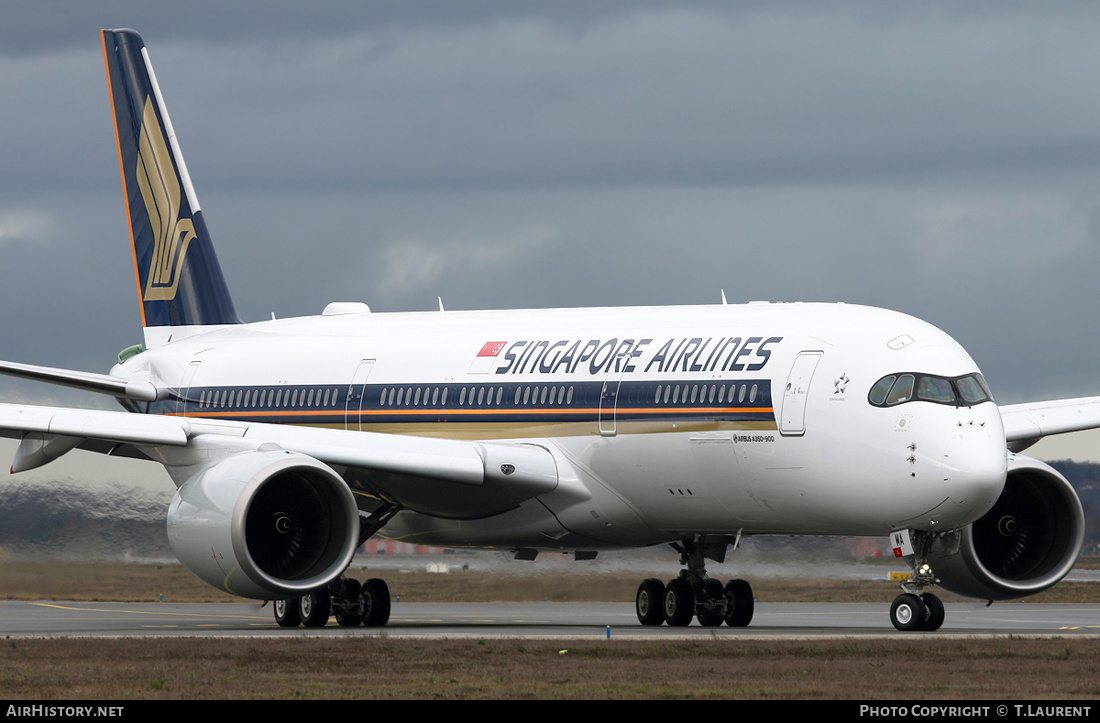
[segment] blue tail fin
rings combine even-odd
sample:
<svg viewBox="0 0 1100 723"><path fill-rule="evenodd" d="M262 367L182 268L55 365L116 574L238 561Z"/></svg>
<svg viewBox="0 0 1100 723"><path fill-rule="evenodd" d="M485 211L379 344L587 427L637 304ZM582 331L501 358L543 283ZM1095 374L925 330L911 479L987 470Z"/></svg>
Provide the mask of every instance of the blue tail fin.
<svg viewBox="0 0 1100 723"><path fill-rule="evenodd" d="M102 30L102 36L134 254L134 262L145 328L240 323L219 265L141 36L131 30Z"/></svg>

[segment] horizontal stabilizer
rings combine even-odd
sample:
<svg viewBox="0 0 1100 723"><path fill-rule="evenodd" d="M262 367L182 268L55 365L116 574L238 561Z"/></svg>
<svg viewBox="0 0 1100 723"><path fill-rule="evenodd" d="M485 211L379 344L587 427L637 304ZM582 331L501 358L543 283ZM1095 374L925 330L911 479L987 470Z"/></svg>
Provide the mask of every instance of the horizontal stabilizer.
<svg viewBox="0 0 1100 723"><path fill-rule="evenodd" d="M0 361L0 374L54 384L117 397L142 401L155 401L161 393L156 386L148 382L122 379L108 375Z"/></svg>

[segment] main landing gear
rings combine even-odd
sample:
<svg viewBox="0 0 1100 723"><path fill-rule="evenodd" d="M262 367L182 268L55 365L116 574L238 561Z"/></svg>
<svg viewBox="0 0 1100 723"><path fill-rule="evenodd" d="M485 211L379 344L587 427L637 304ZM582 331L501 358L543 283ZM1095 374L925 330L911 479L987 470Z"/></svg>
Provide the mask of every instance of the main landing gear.
<svg viewBox="0 0 1100 723"><path fill-rule="evenodd" d="M282 627L324 627L331 616L335 618L341 627L355 627L361 625L372 627L383 627L389 620L391 608L389 589L383 579L369 579L361 584L353 578L340 578L328 586L296 598L276 600L273 607L276 623Z"/></svg>
<svg viewBox="0 0 1100 723"><path fill-rule="evenodd" d="M688 626L694 617L705 627L720 626L723 622L732 627L744 627L750 623L755 607L750 583L739 579L729 581L723 586L721 582L707 577L705 570L705 557L723 556L728 541L723 540L719 547L704 542L701 536L671 545L681 553L681 564L688 566L679 576L666 584L655 578L644 579L638 589L636 597L636 610L639 621L646 626L658 626L665 622L670 626Z"/></svg>
<svg viewBox="0 0 1100 723"><path fill-rule="evenodd" d="M361 625L369 627L380 627L386 625L390 616L391 604L388 586L382 579L372 578L361 584L353 578L341 577L326 586L296 598L276 600L274 604L275 620L280 627L324 627L332 615L341 627L355 627ZM394 503L380 501L367 517L360 517L358 547L378 531L401 509Z"/></svg>

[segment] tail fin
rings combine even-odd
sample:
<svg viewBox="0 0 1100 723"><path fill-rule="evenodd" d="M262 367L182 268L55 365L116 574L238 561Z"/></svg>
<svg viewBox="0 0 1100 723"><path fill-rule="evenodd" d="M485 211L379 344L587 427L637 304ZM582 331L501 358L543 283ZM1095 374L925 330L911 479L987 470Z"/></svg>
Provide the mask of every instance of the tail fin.
<svg viewBox="0 0 1100 723"><path fill-rule="evenodd" d="M166 327L242 323L236 314L142 39L133 29L101 30L132 241L135 268L147 340L164 336L150 333L152 327Z"/></svg>

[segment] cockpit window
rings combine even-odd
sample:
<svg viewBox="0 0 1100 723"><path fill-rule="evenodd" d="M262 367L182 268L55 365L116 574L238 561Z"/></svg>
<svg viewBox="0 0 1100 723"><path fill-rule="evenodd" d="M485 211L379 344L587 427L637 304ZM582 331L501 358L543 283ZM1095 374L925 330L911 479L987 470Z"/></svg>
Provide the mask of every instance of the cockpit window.
<svg viewBox="0 0 1100 723"><path fill-rule="evenodd" d="M963 400L968 404L975 404L993 399L984 379L979 375L970 375L956 379L956 384Z"/></svg>
<svg viewBox="0 0 1100 723"><path fill-rule="evenodd" d="M976 373L954 378L949 378L926 374L904 373L885 376L873 385L868 396L869 402L875 406L892 406L913 400L960 406L970 406L993 400L992 395L983 377Z"/></svg>
<svg viewBox="0 0 1100 723"><path fill-rule="evenodd" d="M918 386L917 397L922 400L931 401L941 403L955 403L955 394L952 388L949 380L943 378L924 375L920 377Z"/></svg>
<svg viewBox="0 0 1100 723"><path fill-rule="evenodd" d="M887 397L886 404L891 405L897 404L908 401L912 396L914 381L913 375L909 374L905 374L900 376L891 389Z"/></svg>
<svg viewBox="0 0 1100 723"><path fill-rule="evenodd" d="M881 405L886 401L886 396L897 377L892 375L880 379L872 388L869 395L871 403L875 405Z"/></svg>

